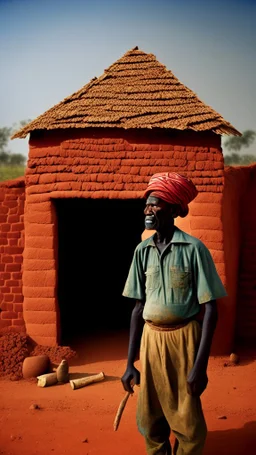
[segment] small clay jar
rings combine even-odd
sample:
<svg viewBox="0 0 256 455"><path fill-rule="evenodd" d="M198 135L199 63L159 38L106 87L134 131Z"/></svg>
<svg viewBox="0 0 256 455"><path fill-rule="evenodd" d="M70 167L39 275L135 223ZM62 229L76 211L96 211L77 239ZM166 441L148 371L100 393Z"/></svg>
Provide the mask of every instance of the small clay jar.
<svg viewBox="0 0 256 455"><path fill-rule="evenodd" d="M68 382L69 378L69 366L67 360L63 359L59 365L56 370L57 378L58 382L63 383L64 383Z"/></svg>

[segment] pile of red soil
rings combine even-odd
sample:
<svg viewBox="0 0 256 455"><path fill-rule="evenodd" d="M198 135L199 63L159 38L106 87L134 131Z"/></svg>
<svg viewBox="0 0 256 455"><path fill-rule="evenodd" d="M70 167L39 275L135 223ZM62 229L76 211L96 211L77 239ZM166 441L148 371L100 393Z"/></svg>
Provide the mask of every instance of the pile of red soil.
<svg viewBox="0 0 256 455"><path fill-rule="evenodd" d="M27 338L25 334L10 332L12 333L6 333L0 337L0 376L6 376L13 380L18 380L22 378L22 365L24 360L29 354L29 350Z"/></svg>
<svg viewBox="0 0 256 455"><path fill-rule="evenodd" d="M58 346L50 347L46 346L36 345L32 352L31 351L31 356L40 355L47 355L49 358L51 363L55 364L59 364L63 359L68 360L72 359L76 354L76 352L69 347L67 346Z"/></svg>
<svg viewBox="0 0 256 455"><path fill-rule="evenodd" d="M24 334L13 332L8 332L0 336L0 377L8 378L11 380L18 380L22 379L22 367L24 359L29 356L46 355L49 357L51 363L58 364L64 359L69 360L75 356L77 353L67 346L56 346L52 347L37 345L32 347L27 336Z"/></svg>

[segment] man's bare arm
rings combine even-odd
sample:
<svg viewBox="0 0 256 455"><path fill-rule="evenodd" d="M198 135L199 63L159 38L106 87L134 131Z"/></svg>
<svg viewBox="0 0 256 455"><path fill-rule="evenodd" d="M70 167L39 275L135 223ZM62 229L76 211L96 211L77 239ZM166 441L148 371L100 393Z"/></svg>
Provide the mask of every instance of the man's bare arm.
<svg viewBox="0 0 256 455"><path fill-rule="evenodd" d="M138 370L134 367L134 363L137 357L139 351L144 322L142 315L144 307L144 302L137 300L131 315L130 330L128 352L127 367L125 372L121 379L124 389L132 394L133 390L131 384L132 380L134 384L140 384L140 374Z"/></svg>

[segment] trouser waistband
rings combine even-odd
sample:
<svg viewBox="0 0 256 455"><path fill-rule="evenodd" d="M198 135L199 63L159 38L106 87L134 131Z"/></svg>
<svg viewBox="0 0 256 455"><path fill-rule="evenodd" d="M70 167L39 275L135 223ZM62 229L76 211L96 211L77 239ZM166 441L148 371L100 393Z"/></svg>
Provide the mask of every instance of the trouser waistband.
<svg viewBox="0 0 256 455"><path fill-rule="evenodd" d="M151 321L147 320L145 321L147 325L149 325L153 330L160 331L171 331L179 329L185 326L190 322L193 320L196 320L193 318L189 318L177 324L160 324L162 325L155 324Z"/></svg>

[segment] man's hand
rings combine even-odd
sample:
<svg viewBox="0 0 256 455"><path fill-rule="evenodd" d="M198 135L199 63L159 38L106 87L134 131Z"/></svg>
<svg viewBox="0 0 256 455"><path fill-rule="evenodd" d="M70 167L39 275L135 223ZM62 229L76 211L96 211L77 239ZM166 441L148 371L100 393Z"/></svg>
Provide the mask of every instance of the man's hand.
<svg viewBox="0 0 256 455"><path fill-rule="evenodd" d="M132 384L133 386L134 384L139 385L140 383L140 372L134 366L130 366L129 368L128 366L124 374L121 379L121 381L125 390L130 393L132 394L133 392Z"/></svg>
<svg viewBox="0 0 256 455"><path fill-rule="evenodd" d="M196 396L200 396L206 388L207 387L208 379L206 372L207 371L202 370L200 371L196 369L192 368L192 369L188 376L187 381L187 390L189 394L196 397Z"/></svg>

